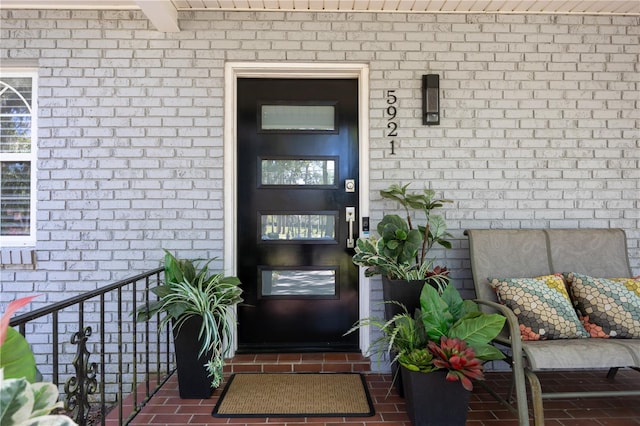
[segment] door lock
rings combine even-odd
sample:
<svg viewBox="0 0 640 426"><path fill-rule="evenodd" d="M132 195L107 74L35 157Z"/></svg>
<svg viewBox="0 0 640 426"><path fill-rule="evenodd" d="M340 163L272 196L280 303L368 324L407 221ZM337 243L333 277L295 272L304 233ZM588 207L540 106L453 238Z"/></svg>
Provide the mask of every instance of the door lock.
<svg viewBox="0 0 640 426"><path fill-rule="evenodd" d="M355 179L346 179L345 182L345 192L350 193L351 193L355 192L355 188L356 184L355 183Z"/></svg>
<svg viewBox="0 0 640 426"><path fill-rule="evenodd" d="M348 224L348 229L347 248L354 248L355 244L354 233L353 233L355 218L355 207L346 207L346 220Z"/></svg>

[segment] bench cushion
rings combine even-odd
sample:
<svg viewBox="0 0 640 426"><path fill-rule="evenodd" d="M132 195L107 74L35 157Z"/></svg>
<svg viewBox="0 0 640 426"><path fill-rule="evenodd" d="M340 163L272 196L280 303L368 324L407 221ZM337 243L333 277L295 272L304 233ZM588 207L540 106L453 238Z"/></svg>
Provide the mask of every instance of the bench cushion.
<svg viewBox="0 0 640 426"><path fill-rule="evenodd" d="M639 367L640 349L640 340L634 339L577 339L534 341L522 342L523 350L526 355L527 362L533 371L559 369L598 369L614 367Z"/></svg>
<svg viewBox="0 0 640 426"><path fill-rule="evenodd" d="M640 339L616 339L614 342L619 345L624 346L634 359L634 367L640 368ZM612 342L613 340L608 339Z"/></svg>
<svg viewBox="0 0 640 426"><path fill-rule="evenodd" d="M633 290L637 287L634 279L626 279L622 281L612 279L596 278L572 272L565 274L580 318L593 337L632 338L640 338L640 295Z"/></svg>

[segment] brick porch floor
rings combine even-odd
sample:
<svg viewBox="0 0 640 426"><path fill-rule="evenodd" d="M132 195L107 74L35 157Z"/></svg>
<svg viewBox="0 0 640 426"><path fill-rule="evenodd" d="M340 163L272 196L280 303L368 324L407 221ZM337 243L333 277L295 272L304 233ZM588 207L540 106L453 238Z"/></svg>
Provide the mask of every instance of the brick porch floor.
<svg viewBox="0 0 640 426"><path fill-rule="evenodd" d="M325 372L365 372L376 412L373 417L355 418L257 418L236 419L215 418L210 415L221 392L219 388L209 400L181 400L178 395L176 375L172 376L134 420L131 425L213 425L228 424L238 426L284 426L319 425L332 426L340 424L355 426L411 426L404 410L404 400L393 391L388 394L391 378L389 374L369 373L369 361L358 354L293 354L237 355L227 366L227 372ZM546 426L603 426L640 425L640 397L628 398L597 398L550 400L545 403ZM603 388L627 389L632 386L638 387L640 376L634 371L620 370L613 384L604 378L606 372L552 373L542 375L543 388L550 385L558 390L576 390L588 385ZM476 385L472 394L468 416L467 426L506 426L517 425L517 418L480 386ZM507 373L490 372L486 374L489 386L505 389L510 383ZM110 426L117 425L117 421L110 420L106 423ZM113 418L114 412L108 417Z"/></svg>

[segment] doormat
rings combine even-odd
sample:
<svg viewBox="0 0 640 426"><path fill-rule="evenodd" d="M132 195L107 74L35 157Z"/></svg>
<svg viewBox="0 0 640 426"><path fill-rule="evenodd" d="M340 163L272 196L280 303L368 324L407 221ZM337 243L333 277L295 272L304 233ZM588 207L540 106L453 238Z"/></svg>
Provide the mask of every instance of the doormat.
<svg viewBox="0 0 640 426"><path fill-rule="evenodd" d="M212 413L214 417L336 417L373 416L374 410L364 376L358 373L238 373L231 376L222 393Z"/></svg>

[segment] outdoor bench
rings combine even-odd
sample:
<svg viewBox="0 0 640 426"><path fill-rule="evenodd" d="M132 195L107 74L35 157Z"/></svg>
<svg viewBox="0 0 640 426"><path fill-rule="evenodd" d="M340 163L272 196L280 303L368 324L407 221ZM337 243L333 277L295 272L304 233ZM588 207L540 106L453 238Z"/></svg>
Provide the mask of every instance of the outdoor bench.
<svg viewBox="0 0 640 426"><path fill-rule="evenodd" d="M537 277L546 277L554 282L553 274L562 273L565 279L570 272L599 279L574 281L574 285L595 282L611 283L610 278L630 278L632 274L627 253L626 235L622 229L524 229L514 230L496 229L492 230L467 230L472 272L477 300L483 310L502 313L508 319L503 332L494 342L504 349L512 371L516 397L516 407L520 425L529 425L526 380L530 387L535 425L544 425L543 399L609 396L625 396L640 395L640 389L620 391L594 391L586 388L571 392L544 393L535 372L554 370L602 369L608 371L608 378L613 379L618 369L628 367L640 372L640 340L637 327L633 338L600 338L587 331L587 337L582 330L580 337L539 340L523 340L521 334L524 330L531 331L521 324L526 315L519 309L513 310L506 305L511 302L522 303L528 296L528 285L537 289L542 279L528 280ZM594 315L590 308L581 307L588 313L581 313L574 291L570 283L565 289L570 298L569 307L577 316ZM548 314L535 312L532 319L534 323ZM631 310L638 312L637 297L632 300ZM508 292L513 292L515 287L520 292L511 300ZM503 404L508 402L503 398L494 394ZM503 287L505 283L517 285L511 288ZM597 327L600 334L607 327ZM593 295L587 294L585 300L591 300ZM636 280L624 280L634 284ZM634 319L637 326L637 314Z"/></svg>

